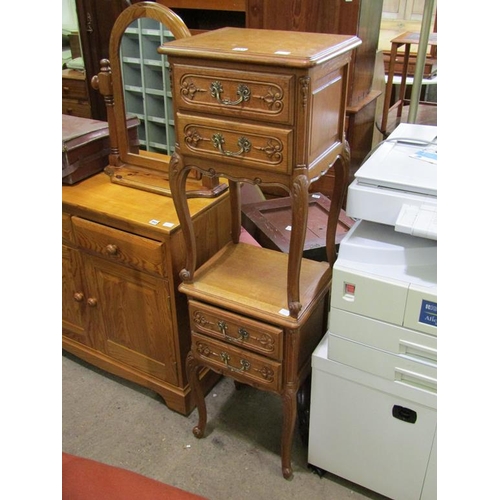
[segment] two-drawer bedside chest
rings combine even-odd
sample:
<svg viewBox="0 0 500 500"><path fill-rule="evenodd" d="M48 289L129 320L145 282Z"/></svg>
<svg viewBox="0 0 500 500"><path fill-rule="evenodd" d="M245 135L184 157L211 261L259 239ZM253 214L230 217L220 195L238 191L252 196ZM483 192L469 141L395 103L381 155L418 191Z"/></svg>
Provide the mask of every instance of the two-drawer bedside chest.
<svg viewBox="0 0 500 500"><path fill-rule="evenodd" d="M335 257L335 231L347 184L349 153L345 137L345 121L348 67L352 50L361 43L357 37L336 35L232 28L224 28L162 45L158 51L167 55L171 70L177 147L170 165L170 179L173 198L186 241L186 266L181 273L180 290L188 296L191 331L191 349L187 359L187 371L199 411L199 422L192 432L202 438L206 425L206 406L198 380L201 369L208 367L239 382L279 394L284 404L281 449L282 471L284 478L292 477L291 448L297 413L297 392L310 373L311 354L326 331L332 268ZM197 268L195 239L185 189L186 178L191 169L228 179L231 200L232 240L207 262ZM289 254L238 242L241 221L240 182L283 187L292 195L292 225ZM326 241L328 262L318 262L302 258L307 222L310 184L334 166L335 186L332 194Z"/></svg>

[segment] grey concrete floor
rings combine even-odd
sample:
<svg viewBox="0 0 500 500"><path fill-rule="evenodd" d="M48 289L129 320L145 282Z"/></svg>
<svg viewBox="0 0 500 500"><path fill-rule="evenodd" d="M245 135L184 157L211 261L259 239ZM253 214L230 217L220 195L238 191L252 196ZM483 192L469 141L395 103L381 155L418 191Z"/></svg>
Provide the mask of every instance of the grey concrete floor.
<svg viewBox="0 0 500 500"><path fill-rule="evenodd" d="M329 473L321 477L308 469L307 450L297 431L292 454L293 480L285 480L281 474L280 448L281 404L278 396L248 387L237 391L231 379L223 378L206 397L208 417L207 431L204 439L195 439L191 428L197 423L198 415L196 410L186 417L168 409L161 398L154 392L99 370L67 353L62 353L62 451L127 469L206 497L211 500L258 500L279 499L342 500L381 499L386 498Z"/></svg>

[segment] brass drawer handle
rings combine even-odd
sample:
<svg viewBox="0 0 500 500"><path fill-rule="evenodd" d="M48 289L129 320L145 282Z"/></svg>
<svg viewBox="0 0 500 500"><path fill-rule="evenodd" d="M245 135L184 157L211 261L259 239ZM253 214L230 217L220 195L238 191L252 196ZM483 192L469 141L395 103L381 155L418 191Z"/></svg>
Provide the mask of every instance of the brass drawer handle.
<svg viewBox="0 0 500 500"><path fill-rule="evenodd" d="M242 340L246 340L249 338L249 334L248 333L244 328L240 327L238 330L238 338Z"/></svg>
<svg viewBox="0 0 500 500"><path fill-rule="evenodd" d="M240 148L240 150L236 152L225 151L224 146L225 140L223 134L217 133L212 136L212 143L214 147L220 151L223 155L228 156L240 156L251 151L251 143L248 139L244 137L240 137L237 144Z"/></svg>
<svg viewBox="0 0 500 500"><path fill-rule="evenodd" d="M242 367L241 369L233 368L235 367L230 366L228 362L230 359L230 357L228 353L223 351L223 352L219 353L222 360L228 369L233 372L240 373L248 371L250 369L251 365L249 361L244 359L240 359L240 363Z"/></svg>
<svg viewBox="0 0 500 500"><path fill-rule="evenodd" d="M210 89L212 97L216 98L220 104L232 106L237 105L243 102L249 101L251 94L249 87L243 84L238 85L236 93L239 98L233 102L229 99L223 99L220 95L224 92L223 88L222 83L218 81L215 81L210 84Z"/></svg>
<svg viewBox="0 0 500 500"><path fill-rule="evenodd" d="M233 341L240 340L244 341L248 339L249 337L249 333L243 328L242 327L238 328L238 337L233 337L227 334L227 324L222 320L218 320L217 325L219 330L224 336L227 340Z"/></svg>

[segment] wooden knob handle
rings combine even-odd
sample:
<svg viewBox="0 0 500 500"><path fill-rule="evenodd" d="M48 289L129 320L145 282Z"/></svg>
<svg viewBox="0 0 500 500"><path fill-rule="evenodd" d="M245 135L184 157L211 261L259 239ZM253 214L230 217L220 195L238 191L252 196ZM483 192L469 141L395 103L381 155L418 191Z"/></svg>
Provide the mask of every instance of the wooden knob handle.
<svg viewBox="0 0 500 500"><path fill-rule="evenodd" d="M95 307L97 304L97 299L92 297L87 300L87 304L91 307Z"/></svg>
<svg viewBox="0 0 500 500"><path fill-rule="evenodd" d="M108 244L106 247L106 252L110 255L116 255L118 252L118 248L116 245L112 244Z"/></svg>
<svg viewBox="0 0 500 500"><path fill-rule="evenodd" d="M81 292L75 292L73 296L74 300L77 302L82 302L84 298L84 294Z"/></svg>

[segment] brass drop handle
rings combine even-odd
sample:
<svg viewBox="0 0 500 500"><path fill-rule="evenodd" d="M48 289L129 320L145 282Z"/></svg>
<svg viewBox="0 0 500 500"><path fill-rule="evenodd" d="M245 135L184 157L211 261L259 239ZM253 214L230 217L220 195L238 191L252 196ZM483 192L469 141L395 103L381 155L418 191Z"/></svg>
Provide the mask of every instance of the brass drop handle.
<svg viewBox="0 0 500 500"><path fill-rule="evenodd" d="M232 106L237 105L243 102L249 101L251 96L251 92L248 86L243 84L238 85L236 93L239 98L233 102L229 99L223 99L221 95L222 95L224 91L222 83L218 81L213 81L210 85L211 96L215 98L220 104Z"/></svg>
<svg viewBox="0 0 500 500"><path fill-rule="evenodd" d="M247 340L249 336L248 332L243 328L241 326L238 330L238 338L242 340Z"/></svg>
<svg viewBox="0 0 500 500"><path fill-rule="evenodd" d="M233 341L240 340L244 341L244 340L248 339L249 335L247 331L243 328L242 327L238 328L238 337L233 337L227 334L227 324L222 320L218 320L217 325L219 330L224 336L227 340Z"/></svg>
<svg viewBox="0 0 500 500"><path fill-rule="evenodd" d="M75 292L73 296L74 300L77 302L82 302L84 298L84 296L83 292Z"/></svg>
<svg viewBox="0 0 500 500"><path fill-rule="evenodd" d="M233 367L229 365L230 356L227 352L221 351L220 356L222 360L228 369L233 372L240 373L248 371L250 369L251 365L249 361L244 359L240 359L241 369L238 369Z"/></svg>
<svg viewBox="0 0 500 500"><path fill-rule="evenodd" d="M106 252L110 255L115 255L118 253L118 249L117 245L113 244L108 244L105 249L106 249Z"/></svg>
<svg viewBox="0 0 500 500"><path fill-rule="evenodd" d="M225 156L240 156L251 151L251 143L248 139L244 137L240 137L237 143L240 149L240 150L236 152L226 151L224 149L225 139L222 133L217 133L212 136L212 142L213 146L221 152Z"/></svg>
<svg viewBox="0 0 500 500"><path fill-rule="evenodd" d="M97 299L92 297L88 299L87 300L87 304L91 307L95 307L97 304Z"/></svg>

